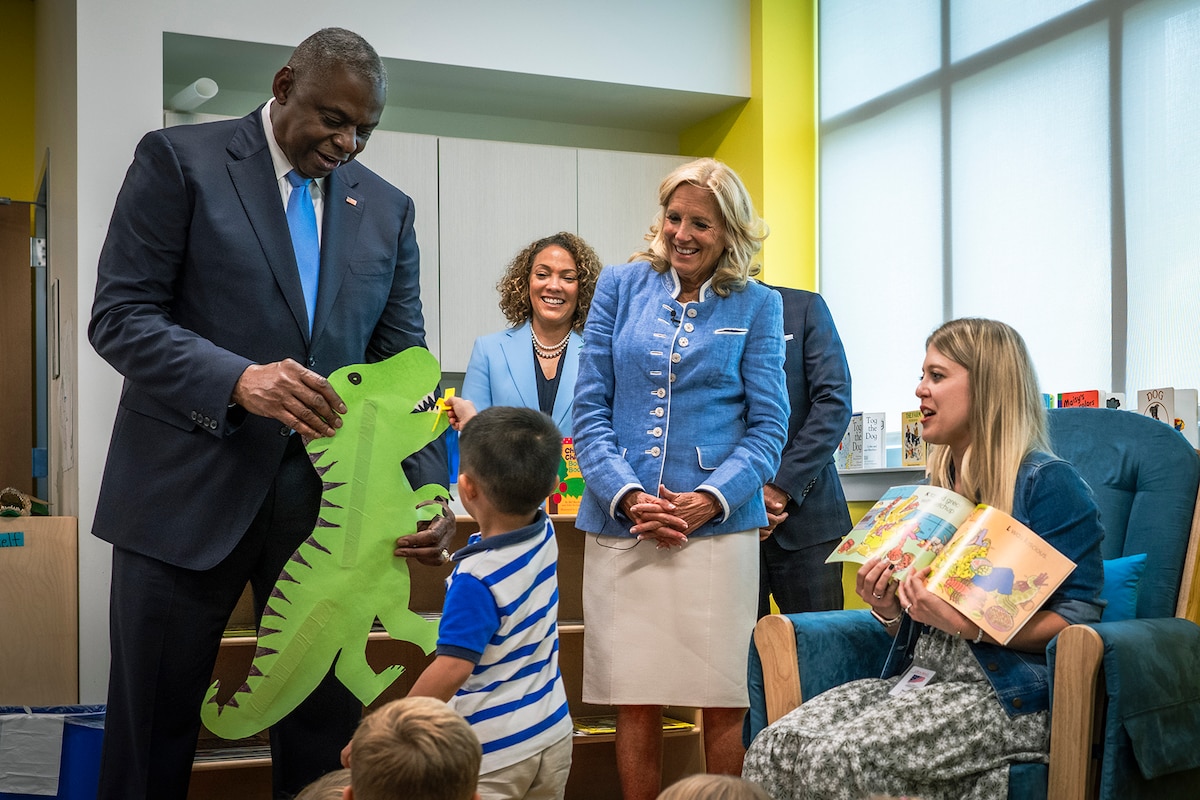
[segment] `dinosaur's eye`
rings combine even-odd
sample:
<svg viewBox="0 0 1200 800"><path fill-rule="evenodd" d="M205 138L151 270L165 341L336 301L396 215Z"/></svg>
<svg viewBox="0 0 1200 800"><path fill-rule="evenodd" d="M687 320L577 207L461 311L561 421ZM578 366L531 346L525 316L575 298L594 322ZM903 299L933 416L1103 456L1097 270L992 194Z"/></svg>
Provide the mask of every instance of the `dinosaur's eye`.
<svg viewBox="0 0 1200 800"><path fill-rule="evenodd" d="M348 374L347 379L350 383L354 385L358 385L362 382L362 378L361 373L353 372Z"/></svg>

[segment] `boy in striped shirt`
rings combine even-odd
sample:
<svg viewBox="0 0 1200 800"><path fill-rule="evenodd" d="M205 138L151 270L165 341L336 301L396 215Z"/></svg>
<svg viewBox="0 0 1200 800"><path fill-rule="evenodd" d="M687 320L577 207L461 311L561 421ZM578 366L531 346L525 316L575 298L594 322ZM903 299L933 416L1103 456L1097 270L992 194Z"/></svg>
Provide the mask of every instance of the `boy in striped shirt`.
<svg viewBox="0 0 1200 800"><path fill-rule="evenodd" d="M540 507L556 482L561 452L561 436L550 417L532 409L496 406L484 410L464 424L459 439L460 462L459 491L463 504L481 528L453 557L455 568L449 576L435 659L418 678L410 694L442 698L466 718L482 743L483 753L478 790L483 800L563 798L571 761L572 725L558 662L557 610L558 606L557 546L551 521Z"/></svg>

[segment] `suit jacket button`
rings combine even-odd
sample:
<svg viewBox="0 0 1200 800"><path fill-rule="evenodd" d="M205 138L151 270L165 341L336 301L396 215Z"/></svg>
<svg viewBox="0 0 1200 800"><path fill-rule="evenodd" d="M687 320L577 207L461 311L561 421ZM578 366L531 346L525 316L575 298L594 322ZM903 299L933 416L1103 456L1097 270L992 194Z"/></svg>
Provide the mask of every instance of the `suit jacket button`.
<svg viewBox="0 0 1200 800"><path fill-rule="evenodd" d="M282 436L287 436L291 435L292 431L289 427L285 426L281 426L278 433Z"/></svg>
<svg viewBox="0 0 1200 800"><path fill-rule="evenodd" d="M209 428L215 431L218 425L216 420L210 420L209 423Z"/></svg>
<svg viewBox="0 0 1200 800"><path fill-rule="evenodd" d="M308 368L312 368L316 366L316 361L315 357L310 356L307 361Z"/></svg>
<svg viewBox="0 0 1200 800"><path fill-rule="evenodd" d="M194 411L192 411L190 416L191 416L192 421L197 421L198 416L198 412Z"/></svg>

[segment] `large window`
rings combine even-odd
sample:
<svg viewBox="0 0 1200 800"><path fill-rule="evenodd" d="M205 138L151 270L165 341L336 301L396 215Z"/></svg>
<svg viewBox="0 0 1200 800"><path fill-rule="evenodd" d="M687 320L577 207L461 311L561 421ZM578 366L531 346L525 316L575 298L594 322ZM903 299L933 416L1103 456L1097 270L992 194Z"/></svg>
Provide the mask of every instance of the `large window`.
<svg viewBox="0 0 1200 800"><path fill-rule="evenodd" d="M900 410L913 409L925 337L942 321L963 315L1004 319L1024 334L1047 393L1091 389L1125 392L1135 406L1137 389L1165 386L1200 388L1200 0L910 0L822 0L819 5L821 210L820 239L821 287L844 339L853 373L855 410L887 412L889 429L897 430Z"/></svg>

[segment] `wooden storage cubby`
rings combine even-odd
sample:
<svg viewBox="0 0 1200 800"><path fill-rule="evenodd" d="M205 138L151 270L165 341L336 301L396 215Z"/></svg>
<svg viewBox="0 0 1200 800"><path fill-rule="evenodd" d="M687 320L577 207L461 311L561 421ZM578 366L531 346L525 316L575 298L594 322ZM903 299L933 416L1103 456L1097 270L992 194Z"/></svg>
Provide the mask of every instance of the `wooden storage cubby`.
<svg viewBox="0 0 1200 800"><path fill-rule="evenodd" d="M612 707L584 704L581 698L584 631L582 604L583 553L585 536L574 527L574 516L554 515L558 544L560 665L573 717L615 713ZM204 759L206 749L218 744L203 730L188 800L222 800L233 795L248 800L270 800L270 756L261 747L249 749L250 757ZM613 735L575 736L572 768L566 794L567 800L619 800L621 795L617 778ZM692 708L668 708L667 715L696 724L693 730L667 732L664 744L664 785L703 769L700 712ZM422 669L432 660L414 645L390 639L384 631L371 634L367 654L368 660L377 670L394 663L404 664L407 670L371 707L405 696ZM226 686L239 686L246 674L257 643L253 635L228 635L223 642L214 674ZM452 566L433 568L411 564L411 608L422 613L439 614L444 596L444 581ZM454 548L461 547L478 527L471 518L459 516ZM242 603L231 621L231 630L250 625L248 603Z"/></svg>

